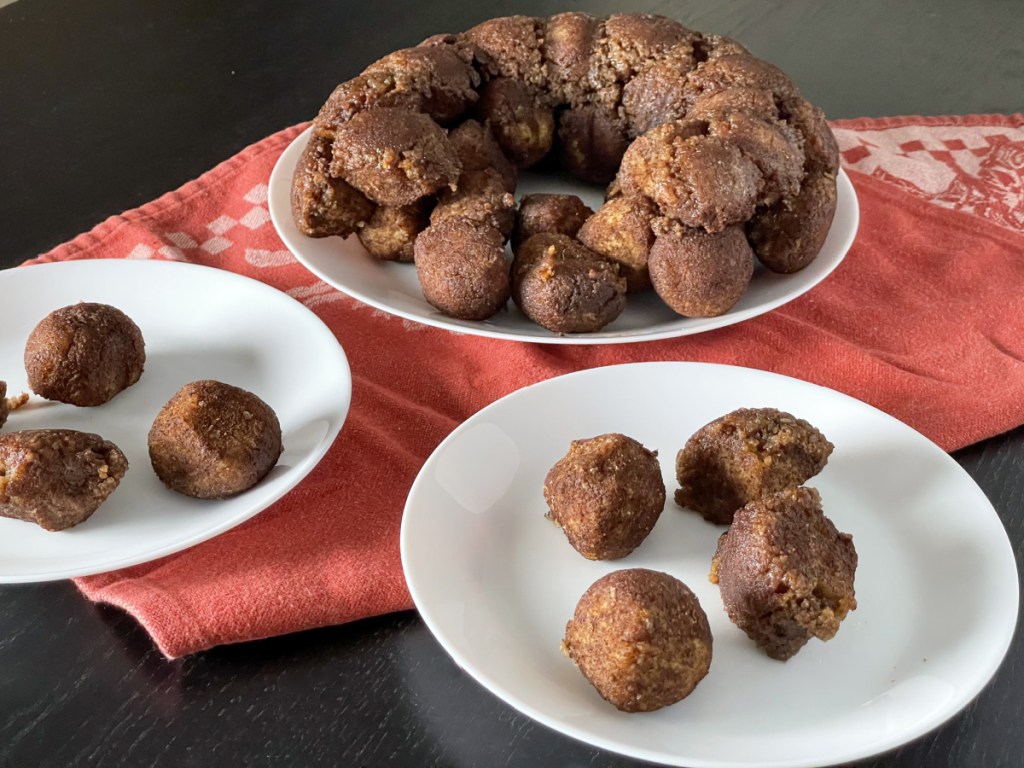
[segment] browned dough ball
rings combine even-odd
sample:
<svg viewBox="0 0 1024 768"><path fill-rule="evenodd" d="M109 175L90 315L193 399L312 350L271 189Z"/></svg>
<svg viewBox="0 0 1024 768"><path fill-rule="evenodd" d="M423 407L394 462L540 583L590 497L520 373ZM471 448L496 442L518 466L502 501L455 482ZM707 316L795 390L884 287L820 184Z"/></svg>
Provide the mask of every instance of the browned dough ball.
<svg viewBox="0 0 1024 768"><path fill-rule="evenodd" d="M760 206L773 204L782 197L795 195L799 189L804 172L804 154L802 148L803 140L795 128L777 119L761 117L739 108L725 103L698 111L691 109L690 116L708 121L710 135L732 143L742 154L753 162L761 174L756 203Z"/></svg>
<svg viewBox="0 0 1024 768"><path fill-rule="evenodd" d="M0 428L2 428L6 422L10 412L18 409L24 405L28 400L28 395L24 392L12 397L7 397L7 382L0 380Z"/></svg>
<svg viewBox="0 0 1024 768"><path fill-rule="evenodd" d="M491 66L490 75L517 80L522 83L533 93L538 93L546 88L546 70L543 59L544 23L541 19L520 15L489 19L466 31L461 37L481 49Z"/></svg>
<svg viewBox="0 0 1024 768"><path fill-rule="evenodd" d="M565 235L540 233L523 242L516 252L512 267L512 298L524 313L534 322L556 333L578 333L598 331L618 317L625 305L626 279L620 275L618 265L604 259Z"/></svg>
<svg viewBox="0 0 1024 768"><path fill-rule="evenodd" d="M363 73L339 85L324 104L314 122L314 133L331 139L335 137L336 131L358 113L376 107L391 107L424 113L444 125L460 117L477 98L476 88L480 81L478 74L454 46L440 45L402 49L389 54L366 68Z"/></svg>
<svg viewBox="0 0 1024 768"><path fill-rule="evenodd" d="M332 154L330 141L314 134L301 155L296 168L291 193L291 213L297 228L304 234L311 237L323 237L335 235L346 237L354 232L373 215L375 205L361 193L342 179L331 176L329 170Z"/></svg>
<svg viewBox="0 0 1024 768"><path fill-rule="evenodd" d="M463 218L450 218L429 227L417 238L415 245L415 263L423 295L430 304L448 316L470 320L486 319L504 307L509 297L509 272L505 254L503 237L498 229L484 222Z"/></svg>
<svg viewBox="0 0 1024 768"><path fill-rule="evenodd" d="M543 159L552 148L554 140L554 118L551 109L541 104L533 93L520 81L508 78L497 78L487 83L482 89L475 111L477 118L488 126L506 156L519 168L528 168Z"/></svg>
<svg viewBox="0 0 1024 768"><path fill-rule="evenodd" d="M709 579L719 585L723 603L729 618L772 658L785 661L795 655L813 636L825 641L834 637L847 614L856 608L854 581L858 558L850 534L840 533L822 511L820 495L815 489L791 487L749 503L737 511L730 529L720 537Z"/></svg>
<svg viewBox="0 0 1024 768"><path fill-rule="evenodd" d="M595 105L585 105L561 111L558 120L558 157L562 166L578 179L596 184L605 184L614 179L629 143L625 121L614 112Z"/></svg>
<svg viewBox="0 0 1024 768"><path fill-rule="evenodd" d="M715 317L723 314L733 307L746 291L753 274L753 253L740 226L733 226L712 235L700 229L682 228L659 235L652 246L648 260L648 270L652 285L663 301L676 312L687 317Z"/></svg>
<svg viewBox="0 0 1024 768"><path fill-rule="evenodd" d="M547 72L548 89L551 101L558 104L579 104L584 101L588 90L590 59L598 29L598 20L588 14L577 12L563 12L549 18L545 26L545 36L543 49Z"/></svg>
<svg viewBox="0 0 1024 768"><path fill-rule="evenodd" d="M463 172L454 191L446 189L438 198L438 202L430 217L430 223L435 226L450 218L465 218L481 222L498 230L501 234L503 240L507 240L512 231L515 219L515 200L513 194L506 190L505 181L497 170L490 168L484 168L479 170Z"/></svg>
<svg viewBox="0 0 1024 768"><path fill-rule="evenodd" d="M44 429L14 432L0 435L0 516L32 522L49 531L63 530L84 522L115 491L128 468L128 461L117 446L95 434L63 429Z"/></svg>
<svg viewBox="0 0 1024 768"><path fill-rule="evenodd" d="M152 466L160 480L170 489L188 496L203 499L227 498L238 494L254 486L267 475L277 462L282 452L282 431L274 410L256 395L243 389L214 380L201 380L184 385L158 413L149 432L148 445Z"/></svg>
<svg viewBox="0 0 1024 768"><path fill-rule="evenodd" d="M522 197L516 214L515 225L512 236L513 249L534 235L543 232L560 234L575 237L583 223L594 213L578 196L569 194L537 193Z"/></svg>
<svg viewBox="0 0 1024 768"><path fill-rule="evenodd" d="M688 72L695 66L692 47L681 45L676 47L627 82L622 90L622 109L627 119L632 137L642 135L662 124L684 118L688 109L685 97Z"/></svg>
<svg viewBox="0 0 1024 768"><path fill-rule="evenodd" d="M490 169L498 173L502 180L504 190L511 193L515 192L517 181L517 170L504 154L490 129L475 120L466 120L449 132L448 137L462 165L462 174Z"/></svg>
<svg viewBox="0 0 1024 768"><path fill-rule="evenodd" d="M382 205L397 206L407 205L456 182L461 171L461 165L444 131L426 115L397 108L374 108L357 114L337 129L333 149L333 161L330 168L332 176L340 176L372 200Z"/></svg>
<svg viewBox="0 0 1024 768"><path fill-rule="evenodd" d="M736 510L749 502L791 486L801 485L824 468L833 449L832 445L819 430L808 422L773 408L740 408L707 424L692 435L676 456L676 476L680 487L675 493L676 504L700 513L706 520L718 524L730 524Z"/></svg>
<svg viewBox="0 0 1024 768"><path fill-rule="evenodd" d="M601 256L618 264L627 281L627 292L635 292L649 288L648 256L655 239L651 224L655 209L645 198L638 196L624 196L611 199L584 223L577 234L577 239L584 245Z"/></svg>
<svg viewBox="0 0 1024 768"><path fill-rule="evenodd" d="M758 212L747 225L747 235L755 253L763 264L774 272L791 273L801 270L815 259L827 238L837 206L837 190L834 178L821 175L807 178L798 194L791 198L783 198L770 207Z"/></svg>
<svg viewBox="0 0 1024 768"><path fill-rule="evenodd" d="M732 88L751 88L768 92L777 100L782 100L799 94L798 89L790 78L777 67L767 62L749 55L725 55L710 59L700 64L689 74L685 98L690 103L701 95Z"/></svg>
<svg viewBox="0 0 1024 768"><path fill-rule="evenodd" d="M808 176L823 175L833 177L837 174L840 166L840 155L835 136L829 127L822 110L812 105L801 97L795 96L783 100L781 109L783 118L800 132L804 141L805 166Z"/></svg>
<svg viewBox="0 0 1024 768"><path fill-rule="evenodd" d="M24 361L30 388L41 397L78 406L95 406L103 404L140 379L145 365L145 347L142 333L136 324L119 309L105 304L83 302L56 310L48 315L33 329L26 343Z"/></svg>
<svg viewBox="0 0 1024 768"><path fill-rule="evenodd" d="M358 231L359 240L367 251L377 259L404 262L413 262L413 248L416 237L428 224L428 215L429 207L425 199L406 206L379 206L370 218Z"/></svg>
<svg viewBox="0 0 1024 768"><path fill-rule="evenodd" d="M664 507L666 492L656 451L650 451L637 441L622 434L611 433L587 439L572 441L568 453L551 468L544 481L544 496L549 509L549 517L560 526L573 548L589 560L607 560L625 557L640 545L654 527Z"/></svg>
<svg viewBox="0 0 1024 768"><path fill-rule="evenodd" d="M600 25L591 59L589 78L593 101L609 109L616 109L621 102L623 85L670 50L683 43L688 50L695 33L676 21L665 17L647 14L627 13L608 16Z"/></svg>
<svg viewBox="0 0 1024 768"><path fill-rule="evenodd" d="M577 604L572 620L567 623L562 649L602 697L620 710L627 712L648 712L674 704L689 695L710 670L713 642L707 617L696 596L684 583L666 573L636 568L612 572L599 579L586 591Z"/></svg>
<svg viewBox="0 0 1024 768"><path fill-rule="evenodd" d="M707 122L698 120L682 120L662 125L637 138L624 155L619 176L624 193L644 194L658 205L662 214L691 227L702 227L710 232L718 232L733 224L745 221L753 214L762 180L758 167L731 142L709 135L710 126Z"/></svg>

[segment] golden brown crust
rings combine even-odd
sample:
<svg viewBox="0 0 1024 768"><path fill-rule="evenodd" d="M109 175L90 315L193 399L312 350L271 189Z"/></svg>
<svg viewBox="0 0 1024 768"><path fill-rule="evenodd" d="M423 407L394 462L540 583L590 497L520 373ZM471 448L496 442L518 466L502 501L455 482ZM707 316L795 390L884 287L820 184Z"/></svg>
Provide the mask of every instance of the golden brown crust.
<svg viewBox="0 0 1024 768"><path fill-rule="evenodd" d="M718 524L730 524L736 510L749 502L791 486L801 485L824 468L833 449L832 445L819 430L808 422L785 412L770 408L741 408L705 425L691 436L676 457L676 474L680 487L675 493L675 503L697 512L709 521Z"/></svg>
<svg viewBox="0 0 1024 768"><path fill-rule="evenodd" d="M95 434L62 429L45 429L13 432L0 435L0 516L32 522L49 531L63 530L79 524L90 517L95 511L116 489L128 468L128 461L117 446Z"/></svg>
<svg viewBox="0 0 1024 768"><path fill-rule="evenodd" d="M661 214L690 227L701 227L710 232L719 232L730 225L744 222L754 213L762 177L756 165L732 142L710 135L710 125L704 121L687 119L661 125L634 141L624 155L619 177L624 193L645 195L658 206Z"/></svg>
<svg viewBox="0 0 1024 768"><path fill-rule="evenodd" d="M314 133L300 157L293 179L291 194L291 208L293 220L300 231L309 237L323 237L335 235L346 237L353 233L372 216L376 205L341 178L331 176L329 169L332 158L331 141Z"/></svg>
<svg viewBox="0 0 1024 768"><path fill-rule="evenodd" d="M430 226L417 239L415 245L415 264L424 298L434 307L452 317L470 320L480 320L491 316L505 305L509 297L509 272L504 249L504 239L498 229L482 221L456 217L452 217Z"/></svg>
<svg viewBox="0 0 1024 768"><path fill-rule="evenodd" d="M421 231L425 229L429 221L429 207L425 199L406 206L379 206L363 227L358 230L358 237L367 252L378 259L412 263L415 239Z"/></svg>
<svg viewBox="0 0 1024 768"><path fill-rule="evenodd" d="M164 406L155 419L148 436L149 455L154 470L162 482L172 490L192 497L204 499L227 498L249 489L265 477L277 462L282 451L282 436L280 424L274 410L256 395L243 389L217 381L201 380L185 385Z"/></svg>
<svg viewBox="0 0 1024 768"><path fill-rule="evenodd" d="M554 140L554 117L551 109L543 105L523 83L515 79L502 77L491 80L481 90L480 98L474 110L476 118L489 128L505 155L519 168L528 168L543 159L552 148Z"/></svg>
<svg viewBox="0 0 1024 768"><path fill-rule="evenodd" d="M541 233L531 237L518 247L512 267L512 298L524 313L534 322L556 333L596 332L616 319L625 305L626 280L620 275L618 265L602 258L571 238L561 234Z"/></svg>
<svg viewBox="0 0 1024 768"><path fill-rule="evenodd" d="M642 196L619 196L611 199L583 224L576 237L584 245L599 255L620 265L620 269L627 281L627 292L638 292L651 286L648 268L648 257L655 238L651 225L654 209L650 202Z"/></svg>
<svg viewBox="0 0 1024 768"><path fill-rule="evenodd" d="M825 641L833 638L846 615L857 607L854 585L857 557L851 535L839 532L822 511L820 496L814 488L790 487L746 505L737 511L730 529L721 536L712 562L711 581L719 585L724 607L731 620L773 659L791 659L813 636Z"/></svg>
<svg viewBox="0 0 1024 768"><path fill-rule="evenodd" d="M605 184L614 179L629 143L625 121L614 112L598 105L584 105L563 110L558 116L558 155L561 165L575 177L593 184Z"/></svg>
<svg viewBox="0 0 1024 768"><path fill-rule="evenodd" d="M517 170L504 154L490 129L475 120L467 119L449 132L448 137L462 165L463 173L488 169L496 171L502 178L504 191L511 193L515 192L517 181Z"/></svg>
<svg viewBox="0 0 1024 768"><path fill-rule="evenodd" d="M656 452L648 450L636 440L617 432L586 439L572 441L568 453L551 468L544 481L544 495L550 511L548 516L562 529L572 547L589 560L607 560L625 557L642 543L654 526L664 508L666 493Z"/></svg>
<svg viewBox="0 0 1024 768"><path fill-rule="evenodd" d="M543 232L562 234L574 238L583 224L594 213L578 196L568 194L536 193L523 197L516 212L515 224L512 236L512 245L514 249L534 235Z"/></svg>
<svg viewBox="0 0 1024 768"><path fill-rule="evenodd" d="M484 168L476 171L464 171L459 180L455 190L445 190L438 198L438 202L430 217L430 225L437 225L446 219L457 218L465 218L481 222L499 231L504 242L509 238L514 224L516 207L514 196L506 190L505 179L493 168Z"/></svg>
<svg viewBox="0 0 1024 768"><path fill-rule="evenodd" d="M41 397L80 406L95 406L103 404L140 379L145 365L145 346L142 334L137 325L119 309L105 304L83 302L56 310L45 317L32 331L26 344L24 360L30 388Z"/></svg>
<svg viewBox="0 0 1024 768"><path fill-rule="evenodd" d="M635 568L611 573L597 580L579 600L572 619L567 624L562 649L602 697L622 711L631 712L653 711L677 702L688 696L706 675L711 665L713 642L708 620L696 596L685 584L666 573Z"/></svg>
<svg viewBox="0 0 1024 768"><path fill-rule="evenodd" d="M374 108L357 114L337 129L332 151L331 175L341 177L373 201L382 205L398 206L407 205L456 182L461 171L461 165L444 131L426 115L395 108Z"/></svg>
<svg viewBox="0 0 1024 768"><path fill-rule="evenodd" d="M533 93L539 93L547 88L547 68L543 57L544 43L544 23L541 19L519 15L491 19L483 22L466 31L461 37L479 48L487 57L493 68L490 74L495 77L511 78L522 83Z"/></svg>
<svg viewBox="0 0 1024 768"><path fill-rule="evenodd" d="M688 317L712 317L722 315L735 305L745 292L753 273L753 253L740 226L731 226L720 232L712 234L701 229L680 227L676 230L659 235L651 248L648 260L649 277L654 289L666 304L679 314Z"/></svg>
<svg viewBox="0 0 1024 768"><path fill-rule="evenodd" d="M767 268L777 273L792 273L804 268L817 256L827 237L837 206L837 192L835 178L824 175L816 175L806 178L798 194L792 197L784 197L768 208L758 211L747 224L747 235L756 255Z"/></svg>

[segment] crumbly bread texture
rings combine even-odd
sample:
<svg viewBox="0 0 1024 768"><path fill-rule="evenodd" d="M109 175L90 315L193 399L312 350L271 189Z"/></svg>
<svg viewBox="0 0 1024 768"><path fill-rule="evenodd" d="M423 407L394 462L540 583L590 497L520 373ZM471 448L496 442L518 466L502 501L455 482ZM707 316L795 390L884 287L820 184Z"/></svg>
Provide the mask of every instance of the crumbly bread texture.
<svg viewBox="0 0 1024 768"><path fill-rule="evenodd" d="M728 617L772 658L780 660L791 658L813 637L828 641L835 635L846 615L857 607L854 586L857 557L851 535L839 532L822 511L820 495L814 488L790 487L747 504L737 511L730 529L721 536L712 562L710 580L718 585Z"/></svg>
<svg viewBox="0 0 1024 768"><path fill-rule="evenodd" d="M82 523L115 491L128 469L128 461L117 446L96 434L64 429L42 429L12 432L0 434L0 516L32 522L49 531L60 531Z"/></svg>
<svg viewBox="0 0 1024 768"><path fill-rule="evenodd" d="M440 34L384 57L335 89L315 119L313 134L294 174L292 212L300 232L315 237L357 233L370 254L382 259L407 261L425 231L423 212L435 211L431 225L452 217L470 219L496 230L504 241L509 239L517 169L558 164L581 181L612 185L613 193L580 235L589 251L618 264L631 293L653 285L669 307L688 317L727 313L746 290L755 255L768 270L787 274L805 268L821 250L837 205L838 147L821 111L805 100L792 80L776 67L753 56L734 39L697 32L670 18L647 14L615 14L603 18L568 11L544 19L522 15L490 19L461 34ZM674 233L659 249L659 278L651 279L648 264L656 235ZM575 236L562 227L514 232L515 248L540 231ZM566 333L592 332L595 326L568 321L555 323ZM682 248L692 258L665 258Z"/></svg>
<svg viewBox="0 0 1024 768"><path fill-rule="evenodd" d="M735 512L749 502L792 486L801 485L824 468L834 447L818 429L806 421L774 408L741 408L727 414L702 427L689 438L676 457L676 476L680 486L675 493L676 503L700 514L709 521L718 524L731 524Z"/></svg>

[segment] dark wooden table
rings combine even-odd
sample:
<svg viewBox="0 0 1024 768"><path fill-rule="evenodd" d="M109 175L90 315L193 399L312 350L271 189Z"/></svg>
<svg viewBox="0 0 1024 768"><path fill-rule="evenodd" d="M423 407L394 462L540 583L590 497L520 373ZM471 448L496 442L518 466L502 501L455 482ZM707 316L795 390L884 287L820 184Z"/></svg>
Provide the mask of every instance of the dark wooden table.
<svg viewBox="0 0 1024 768"><path fill-rule="evenodd" d="M782 66L830 117L1020 111L1024 106L1024 17L1018 0L826 3L809 0L694 2L532 2L483 4L460 0L429 3L260 0L251 2L123 0L21 0L0 10L0 267L11 267L124 210L180 185L255 140L313 115L332 87L391 49L410 45L437 31L459 31L488 16L578 9L598 13L645 10L673 16L696 28L736 36L757 54ZM451 765L627 766L638 763L573 741L519 715L486 692L452 663L413 612L214 650L171 663L163 659L133 620L116 610L90 605L69 582L0 587L0 766ZM1024 646L1018 634L1000 671L974 703L940 729L865 766L1024 766ZM1007 528L1019 563L1024 530L1024 430L1020 429L956 453L956 457L989 496Z"/></svg>

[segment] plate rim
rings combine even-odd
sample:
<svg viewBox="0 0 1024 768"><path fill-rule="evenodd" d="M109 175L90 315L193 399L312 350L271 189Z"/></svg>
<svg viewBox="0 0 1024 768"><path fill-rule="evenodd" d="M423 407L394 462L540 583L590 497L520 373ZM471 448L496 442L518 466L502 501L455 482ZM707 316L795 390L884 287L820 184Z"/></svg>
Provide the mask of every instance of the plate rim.
<svg viewBox="0 0 1024 768"><path fill-rule="evenodd" d="M0 288L26 270L69 271L135 270L140 271L193 271L210 275L216 274L216 279L239 285L279 301L298 317L304 317L315 332L333 343L323 347L335 354L344 385L339 393L340 408L335 419L331 420L327 433L303 461L293 466L294 480L284 484L253 507L188 537L148 550L146 554L111 559L78 568L51 569L26 575L4 573L0 567L0 584L40 583L91 576L145 564L185 550L223 534L260 514L294 489L320 462L333 445L347 420L351 404L353 382L350 364L343 347L323 320L301 302L283 291L252 277L225 269L196 263L156 259L135 260L105 257L31 263L0 271ZM8 274L19 274L11 279ZM153 282L142 282L148 286Z"/></svg>
<svg viewBox="0 0 1024 768"><path fill-rule="evenodd" d="M784 296L740 312L739 318L729 312L714 318L679 318L676 322L699 319L701 326L693 328L685 325L654 332L641 330L613 331L560 335L537 326L540 331L535 335L499 330L483 321L461 321L433 312L425 314L404 310L338 281L327 271L320 268L305 255L300 244L305 236L299 232L292 221L290 191L294 169L312 131L311 125L289 143L275 163L269 179L268 204L272 224L283 243L302 266L321 280L350 297L381 311L412 322L457 333L515 342L563 345L601 345L648 342L701 334L741 323L772 311L808 293L833 273L846 258L859 230L860 208L856 191L848 175L841 167L836 176L839 201L846 200L850 207L843 213L851 218L849 231L841 234L839 254L822 273L816 276L798 293Z"/></svg>
<svg viewBox="0 0 1024 768"><path fill-rule="evenodd" d="M1020 586L1016 560L1006 527L983 490L955 459L916 429L876 407L845 393L791 376L738 365L692 361L648 361L606 365L574 371L539 381L514 391L478 410L449 433L424 462L409 491L403 513L400 535L400 553L408 587L417 611L435 639L457 666L478 684L509 706L544 726L579 742L617 754L661 764L691 768L801 768L819 768L873 757L911 742L937 729L960 713L989 685L1005 659L1015 634L1019 617ZM441 453L464 432L508 401L553 386L565 380L601 376L606 369L649 369L654 367L684 370L727 369L822 391L847 401L855 407L868 409L906 431L937 455L958 475L967 480L1002 532L1000 540L1002 566L1012 566L1015 577L1006 581L1012 593L1012 618L999 627L1001 634L986 665L975 670L960 693L949 700L936 715L905 729L897 737L876 739L844 754L830 755L826 760L760 760L756 763L729 759L719 760L670 755L650 749L632 747L604 737L583 732L577 727L559 722L513 692L508 691L461 651L442 629L442 622L424 599L423 586L414 575L418 568L409 565L410 539L407 522L415 495L428 482L427 473Z"/></svg>

